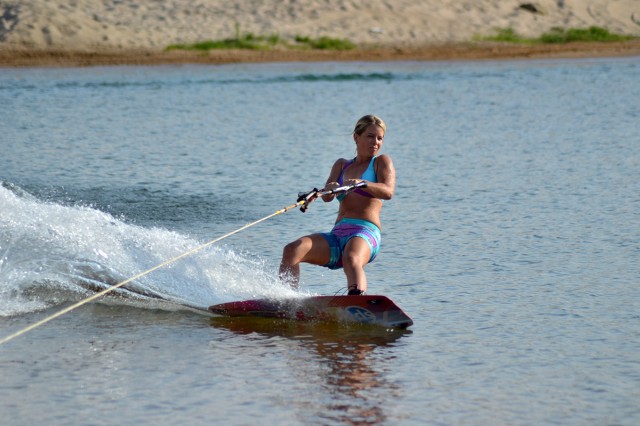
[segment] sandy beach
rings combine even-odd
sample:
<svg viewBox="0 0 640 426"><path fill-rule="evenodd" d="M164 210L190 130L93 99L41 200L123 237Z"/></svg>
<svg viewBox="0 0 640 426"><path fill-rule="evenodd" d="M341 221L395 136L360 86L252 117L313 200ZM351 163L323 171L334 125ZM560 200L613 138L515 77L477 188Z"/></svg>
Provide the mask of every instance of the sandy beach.
<svg viewBox="0 0 640 426"><path fill-rule="evenodd" d="M636 0L553 0L523 1L475 0L471 1L437 0L286 0L256 0L231 3L221 0L196 0L187 2L176 0L32 0L12 1L0 0L0 66L30 66L185 63L210 63L331 60L462 59L640 55L640 41L613 43L573 43L566 45L512 45L473 42L477 37L494 34L497 29L510 28L524 37L536 37L555 27L570 28L603 27L614 33L636 36L640 34L640 2ZM284 40L292 40L297 36L343 38L357 44L359 49L349 51L246 51L230 50L201 53L178 51L166 52L165 48L171 44L234 38L237 34L277 35Z"/></svg>

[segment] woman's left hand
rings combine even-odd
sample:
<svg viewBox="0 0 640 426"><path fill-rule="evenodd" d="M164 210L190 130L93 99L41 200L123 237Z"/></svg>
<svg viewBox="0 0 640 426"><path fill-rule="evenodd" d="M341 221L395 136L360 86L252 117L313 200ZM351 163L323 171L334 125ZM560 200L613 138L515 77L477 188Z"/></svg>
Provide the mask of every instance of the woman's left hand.
<svg viewBox="0 0 640 426"><path fill-rule="evenodd" d="M344 186L353 186L359 183L364 181L361 179L345 179L343 183Z"/></svg>

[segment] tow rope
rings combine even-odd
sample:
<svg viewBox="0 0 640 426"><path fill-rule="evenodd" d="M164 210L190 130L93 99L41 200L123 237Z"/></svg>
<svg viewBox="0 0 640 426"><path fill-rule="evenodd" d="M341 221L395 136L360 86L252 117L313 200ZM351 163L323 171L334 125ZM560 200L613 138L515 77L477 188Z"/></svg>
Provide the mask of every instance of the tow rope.
<svg viewBox="0 0 640 426"><path fill-rule="evenodd" d="M278 215L285 213L290 210L299 207L302 212L305 212L313 201L319 197L344 193L348 193L358 188L366 187L366 182L362 181L354 185L343 186L330 190L319 190L315 188L307 193L299 193L298 198L296 203L281 209L263 218L245 225L240 228L185 252L156 266L109 287L61 310L37 322L1 339L0 340L0 345L4 344L73 310L99 298L108 293L148 274L164 267L204 249L226 238Z"/></svg>

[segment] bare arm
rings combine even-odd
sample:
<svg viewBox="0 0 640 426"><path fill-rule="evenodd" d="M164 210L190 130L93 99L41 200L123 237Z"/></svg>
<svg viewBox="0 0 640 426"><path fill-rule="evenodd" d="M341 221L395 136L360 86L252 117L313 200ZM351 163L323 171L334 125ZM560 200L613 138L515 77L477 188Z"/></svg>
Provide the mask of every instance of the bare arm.
<svg viewBox="0 0 640 426"><path fill-rule="evenodd" d="M378 159L376 166L377 183L369 183L365 190L377 198L385 200L390 200L394 194L396 182L396 172L392 161L390 157L386 155L381 155Z"/></svg>
<svg viewBox="0 0 640 426"><path fill-rule="evenodd" d="M325 188L324 189L328 190L336 188L340 186L337 181L339 178L342 170L347 160L341 158L336 161L332 167L330 174L325 184ZM323 201L328 202L332 201L335 197L335 194L329 194L322 197Z"/></svg>
<svg viewBox="0 0 640 426"><path fill-rule="evenodd" d="M386 155L382 155L376 159L376 170L377 182L367 182L367 187L362 189L377 199L390 200L393 196L395 190L396 178L395 169L392 161L390 157ZM353 185L363 180L360 179L348 179L343 183L346 185Z"/></svg>

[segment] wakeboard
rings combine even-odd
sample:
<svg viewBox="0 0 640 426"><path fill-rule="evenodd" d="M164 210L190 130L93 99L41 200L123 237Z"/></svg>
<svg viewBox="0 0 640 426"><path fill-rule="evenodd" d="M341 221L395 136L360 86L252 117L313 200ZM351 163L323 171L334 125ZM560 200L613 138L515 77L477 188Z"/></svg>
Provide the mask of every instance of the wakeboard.
<svg viewBox="0 0 640 426"><path fill-rule="evenodd" d="M398 328L405 329L413 324L413 320L388 297L380 295L359 295L355 296L317 296L296 298L274 299L256 299L218 304L209 307L208 310L214 314L234 317L247 316L288 319L302 321L338 322L377 325L392 328Z"/></svg>

